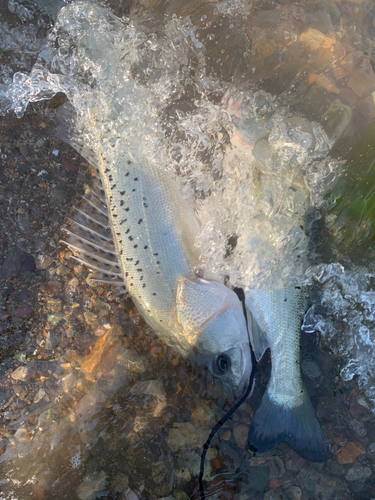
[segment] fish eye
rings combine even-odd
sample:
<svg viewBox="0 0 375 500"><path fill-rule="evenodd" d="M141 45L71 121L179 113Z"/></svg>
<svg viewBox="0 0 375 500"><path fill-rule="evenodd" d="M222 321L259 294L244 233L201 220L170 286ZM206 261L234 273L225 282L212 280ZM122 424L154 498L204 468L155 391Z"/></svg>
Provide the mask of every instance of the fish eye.
<svg viewBox="0 0 375 500"><path fill-rule="evenodd" d="M229 369L231 365L230 358L226 354L222 354L217 357L216 362L216 367L218 374L222 374L226 373Z"/></svg>

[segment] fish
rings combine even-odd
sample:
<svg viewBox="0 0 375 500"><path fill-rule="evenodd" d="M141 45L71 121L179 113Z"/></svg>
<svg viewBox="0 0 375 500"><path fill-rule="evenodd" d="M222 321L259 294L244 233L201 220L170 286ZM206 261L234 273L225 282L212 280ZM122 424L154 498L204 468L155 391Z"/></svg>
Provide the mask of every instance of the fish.
<svg viewBox="0 0 375 500"><path fill-rule="evenodd" d="M67 237L61 241L76 255L75 259L95 272L92 281L113 285L129 294L139 312L154 332L169 346L175 350L191 363L210 375L226 394L236 397L243 393L248 382L252 368L249 337L243 307L235 292L219 281L195 272L201 256L200 250L194 245L199 223L193 207L182 195L179 183L162 169L148 165L146 159L138 160L134 151L130 152L123 147L120 140L110 144L99 137L94 149L84 144L81 139L73 136L74 118L68 119L75 113L70 110L61 113L58 137L72 146L93 167L93 181L82 208L78 208L71 227L66 229Z"/></svg>
<svg viewBox="0 0 375 500"><path fill-rule="evenodd" d="M307 307L307 295L305 289L298 287L291 287L278 290L245 290L249 321L252 323L251 336L256 361L260 360L267 348L271 348L271 375L260 405L255 412L248 431L248 444L250 449L260 452L268 451L280 442L285 442L304 459L315 462L325 462L328 458L328 449L324 434L316 415L301 377L300 360L300 332L302 319Z"/></svg>

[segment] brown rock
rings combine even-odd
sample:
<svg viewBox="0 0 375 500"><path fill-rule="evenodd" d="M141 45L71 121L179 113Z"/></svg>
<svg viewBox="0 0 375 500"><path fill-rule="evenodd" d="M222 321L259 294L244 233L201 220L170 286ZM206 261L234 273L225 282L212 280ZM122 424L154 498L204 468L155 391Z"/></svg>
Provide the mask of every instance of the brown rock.
<svg viewBox="0 0 375 500"><path fill-rule="evenodd" d="M364 447L360 443L356 442L348 442L344 448L342 448L340 452L336 454L336 460L341 464L347 464L354 463L358 456L366 453Z"/></svg>
<svg viewBox="0 0 375 500"><path fill-rule="evenodd" d="M375 79L374 74L371 67L369 65L365 67L356 67L350 74L348 82L348 87L352 89L357 96L362 99L375 90Z"/></svg>

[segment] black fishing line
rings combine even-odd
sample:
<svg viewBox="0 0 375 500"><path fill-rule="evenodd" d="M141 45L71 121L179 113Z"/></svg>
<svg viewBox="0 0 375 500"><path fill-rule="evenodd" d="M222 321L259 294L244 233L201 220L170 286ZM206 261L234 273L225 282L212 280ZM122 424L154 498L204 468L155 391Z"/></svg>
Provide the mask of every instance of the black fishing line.
<svg viewBox="0 0 375 500"><path fill-rule="evenodd" d="M224 416L213 428L203 447L200 464L199 481L199 491L201 500L205 500L204 488L203 484L204 466L206 455L213 438L218 431L242 404L247 398L253 387L255 373L256 363L254 352L249 338L249 343L251 354L252 368L247 389L245 393L237 403L231 408L228 411ZM242 304L246 323L248 335L249 337L247 313L246 314L245 295L243 289L235 287L234 290Z"/></svg>

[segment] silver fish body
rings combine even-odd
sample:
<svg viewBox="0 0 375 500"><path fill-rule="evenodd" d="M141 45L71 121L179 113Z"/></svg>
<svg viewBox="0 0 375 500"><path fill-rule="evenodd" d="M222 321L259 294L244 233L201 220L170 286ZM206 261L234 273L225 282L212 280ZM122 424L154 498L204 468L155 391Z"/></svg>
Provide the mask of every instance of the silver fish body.
<svg viewBox="0 0 375 500"><path fill-rule="evenodd" d="M256 412L250 425L248 438L249 446L261 452L271 449L279 442L285 442L305 459L313 461L324 461L328 459L327 445L322 430L312 406L301 377L300 360L300 331L302 319L307 303L305 291L295 287L274 291L262 290L246 291L246 302L251 314L253 322L253 328L252 332L255 355L257 360L261 358L265 350L269 347L271 351L271 360L272 366L270 379L260 406Z"/></svg>
<svg viewBox="0 0 375 500"><path fill-rule="evenodd" d="M221 283L196 277L193 267L198 263L200 252L194 245L195 238L199 225L193 210L183 198L176 182L162 170L148 167L146 162L135 161L134 156L110 146L97 147L95 151L79 145L64 134L59 135L77 149L95 169L95 180L92 192L87 199L85 208L75 220L65 244L80 254L78 260L97 272L97 280L106 283L123 284L145 320L160 338L184 357L212 374L217 382L229 394L242 394L251 372L251 359L247 327L241 303L235 293Z"/></svg>

